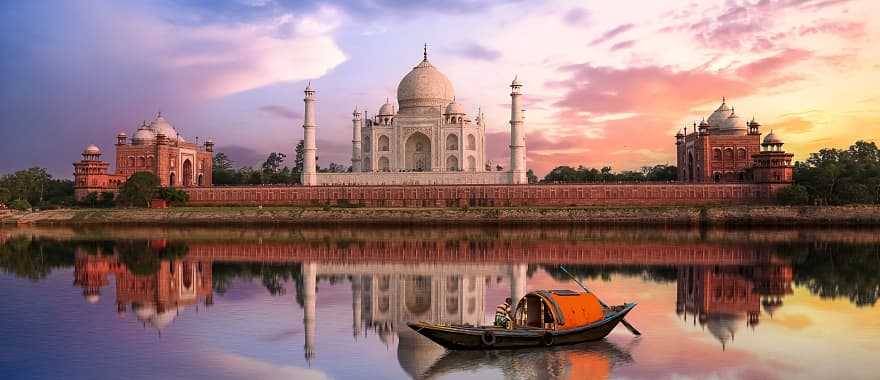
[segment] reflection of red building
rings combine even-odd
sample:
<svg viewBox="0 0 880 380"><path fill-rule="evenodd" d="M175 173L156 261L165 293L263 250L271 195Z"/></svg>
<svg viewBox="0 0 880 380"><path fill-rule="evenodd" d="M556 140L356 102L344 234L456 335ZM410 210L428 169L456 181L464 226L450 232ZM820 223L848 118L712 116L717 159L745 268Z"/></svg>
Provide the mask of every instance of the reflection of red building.
<svg viewBox="0 0 880 380"><path fill-rule="evenodd" d="M203 298L206 306L213 302L211 262L186 260L162 260L156 273L144 276L132 274L119 260L117 255L89 254L85 252L77 252L75 261L74 284L83 288L83 294L89 303L97 303L100 299L100 289L109 284L108 275L115 276L117 309L121 314L130 307L140 320L160 330L172 322L179 309L196 303Z"/></svg>
<svg viewBox="0 0 880 380"><path fill-rule="evenodd" d="M695 322L707 327L712 334L725 346L728 341L734 339L736 331L744 323L749 326L754 326L759 323L762 301L767 312L771 315L782 303L782 297L791 293L792 270L789 264L771 264L762 266L746 267L741 266L721 267L716 266L684 267L679 269L677 288L677 312L686 318L690 315Z"/></svg>

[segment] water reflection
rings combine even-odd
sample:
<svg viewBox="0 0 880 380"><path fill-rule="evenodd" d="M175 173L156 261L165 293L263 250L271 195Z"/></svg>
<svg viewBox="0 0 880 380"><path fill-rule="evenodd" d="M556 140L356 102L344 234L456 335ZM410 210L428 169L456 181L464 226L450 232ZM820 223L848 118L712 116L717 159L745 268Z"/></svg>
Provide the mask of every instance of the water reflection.
<svg viewBox="0 0 880 380"><path fill-rule="evenodd" d="M661 232L612 230L460 229L419 234L408 231L336 231L308 230L293 234L287 231L196 230L184 238L173 230L101 230L84 232L64 230L0 230L0 270L37 280L54 270L73 266L73 284L81 289L85 302L96 303L113 287L117 314L133 314L147 327L163 331L186 309L212 307L216 294L223 295L240 280L258 279L271 295L293 296L302 309L303 357L309 365L322 355L318 325L325 321L351 323L352 344L366 343L375 338L394 351L398 365L411 378L431 378L483 370L499 371L507 378L548 378L557 379L606 378L614 369L637 364L632 345L609 341L543 350L476 352L449 352L406 327L406 321L424 321L475 325L488 323L494 300L509 295L515 302L529 290L549 284L545 281L534 284L536 274L543 273L559 285L569 280L557 267L562 262L581 279L606 281L614 276L636 277L652 284L674 284L675 297L665 309L688 325L715 339L721 350L729 349L744 328L759 334L761 321L780 312L798 283L820 297L843 298L858 306L873 306L880 292L880 248L876 233L844 231L837 240L826 234L818 242L810 235L789 235L789 240L775 241L775 233L674 230ZM351 296L350 317L318 312L323 288L344 285Z"/></svg>

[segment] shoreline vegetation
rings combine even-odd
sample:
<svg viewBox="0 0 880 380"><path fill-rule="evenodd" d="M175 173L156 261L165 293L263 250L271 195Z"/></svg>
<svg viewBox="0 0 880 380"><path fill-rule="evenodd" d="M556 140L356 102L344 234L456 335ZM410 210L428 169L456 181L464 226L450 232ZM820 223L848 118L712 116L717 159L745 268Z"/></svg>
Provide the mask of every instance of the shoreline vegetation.
<svg viewBox="0 0 880 380"><path fill-rule="evenodd" d="M537 224L684 225L739 226L880 226L880 205L812 206L790 206L768 205L754 206L739 205L735 206L673 207L560 207L546 208L524 207L520 208L482 207L460 208L353 208L335 207L313 208L289 207L177 207L165 209L116 208L110 209L61 209L32 212L0 210L0 225L7 226L25 225L42 226L121 225L238 225L342 225L346 224L397 225L434 225L485 224L508 225Z"/></svg>

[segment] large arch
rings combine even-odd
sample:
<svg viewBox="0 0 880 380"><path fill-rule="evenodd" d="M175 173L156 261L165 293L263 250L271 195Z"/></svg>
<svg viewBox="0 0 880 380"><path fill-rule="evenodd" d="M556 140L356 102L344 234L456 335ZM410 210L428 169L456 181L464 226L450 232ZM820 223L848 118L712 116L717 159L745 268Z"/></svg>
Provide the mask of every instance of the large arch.
<svg viewBox="0 0 880 380"><path fill-rule="evenodd" d="M447 157L446 162L446 170L449 171L458 171L459 169L459 165L457 157L453 155L451 155Z"/></svg>
<svg viewBox="0 0 880 380"><path fill-rule="evenodd" d="M405 296L405 305L408 312L413 316L418 316L430 310L432 303L431 280L431 276L409 276L404 280Z"/></svg>
<svg viewBox="0 0 880 380"><path fill-rule="evenodd" d="M182 172L182 186L187 187L192 186L193 172L193 166L192 162L188 159L186 159L183 164Z"/></svg>
<svg viewBox="0 0 880 380"><path fill-rule="evenodd" d="M411 171L431 171L431 140L424 134L419 132L415 132L408 137L405 144L405 169Z"/></svg>

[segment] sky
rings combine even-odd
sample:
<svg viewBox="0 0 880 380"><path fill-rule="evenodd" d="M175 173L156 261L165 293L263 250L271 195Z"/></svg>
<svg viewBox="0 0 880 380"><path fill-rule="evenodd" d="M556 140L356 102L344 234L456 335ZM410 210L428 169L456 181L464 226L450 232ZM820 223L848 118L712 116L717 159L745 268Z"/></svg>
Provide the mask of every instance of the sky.
<svg viewBox="0 0 880 380"><path fill-rule="evenodd" d="M487 159L508 167L510 81L516 76L524 85L529 166L540 176L559 165L636 169L644 165L675 163L674 133L711 113L725 96L738 115L761 122L763 132L775 131L798 160L823 147L845 148L858 139L875 140L880 132L880 31L880 2L868 0L632 1L487 1L483 0L419 1L374 0L338 1L237 0L59 1L4 1L0 11L0 174L33 166L47 167L54 176L72 178L72 164L86 145L95 144L111 157L117 132L132 134L140 123L161 111L188 140L209 138L239 165L256 165L272 151L293 155L293 148L302 135L302 91L309 80L317 91L319 164L350 163L351 111L356 107L374 114L386 98L394 99L399 80L421 60L423 43L428 43L429 60L452 81L458 102L473 116L480 108L487 116Z"/></svg>

